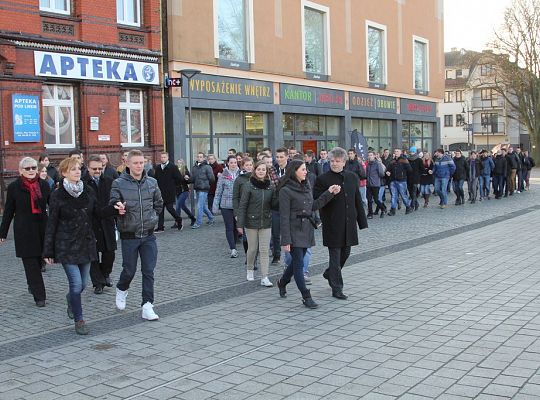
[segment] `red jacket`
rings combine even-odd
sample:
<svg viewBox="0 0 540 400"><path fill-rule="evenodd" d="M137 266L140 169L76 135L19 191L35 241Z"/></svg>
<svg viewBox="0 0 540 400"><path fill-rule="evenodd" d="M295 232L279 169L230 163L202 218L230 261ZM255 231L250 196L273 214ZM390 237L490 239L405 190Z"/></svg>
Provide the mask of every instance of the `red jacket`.
<svg viewBox="0 0 540 400"><path fill-rule="evenodd" d="M210 164L211 168L212 168L215 179L213 183L211 183L210 188L208 193L211 194L215 194L217 186L218 176L218 174L222 173L224 169L223 166L216 161L214 164Z"/></svg>

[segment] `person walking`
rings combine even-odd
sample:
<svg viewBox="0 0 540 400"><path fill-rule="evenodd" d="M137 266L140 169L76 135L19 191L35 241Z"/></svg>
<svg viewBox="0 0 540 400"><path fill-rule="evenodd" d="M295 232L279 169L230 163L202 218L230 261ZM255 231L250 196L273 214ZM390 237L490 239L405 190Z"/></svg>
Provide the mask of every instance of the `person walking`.
<svg viewBox="0 0 540 400"><path fill-rule="evenodd" d="M407 178L411 171L412 170L407 158L402 153L401 149L394 149L394 160L390 163L386 173L390 180L391 198L391 209L387 216L393 216L395 215L398 204L399 197L401 197L406 207L406 214L410 214L413 210L411 206L411 201L407 193Z"/></svg>
<svg viewBox="0 0 540 400"><path fill-rule="evenodd" d="M194 225L196 221L195 217L191 211L186 205L186 202L189 197L190 193L189 183L190 179L190 173L188 169L185 164L183 159L179 159L177 162L177 167L181 176L181 180L177 183L176 188L176 212L181 219L181 211L184 211L190 220L191 222L190 226ZM177 224L173 225L173 228L177 228Z"/></svg>
<svg viewBox="0 0 540 400"><path fill-rule="evenodd" d="M278 187L279 199L281 242L283 250L290 253L292 257L291 263L287 266L277 283L279 290L280 297L286 297L286 287L293 275L297 286L301 293L304 305L309 308L318 308L317 303L312 299L310 291L306 286L303 271L303 262L307 249L315 245L314 230L315 223L312 218L312 211L319 209L333 199L334 195L338 194L340 190L340 185L333 185L325 191L320 193L319 197L315 200L307 178L307 169L305 163L299 160L292 160L287 166L285 175L281 179ZM357 178L353 178L356 182L355 191L359 197ZM344 158L343 167L345 162Z"/></svg>
<svg viewBox="0 0 540 400"><path fill-rule="evenodd" d="M113 182L109 204L123 204L125 208L125 214L117 218L118 230L120 234L122 250L123 268L116 286L116 307L120 310L124 310L130 284L136 273L138 257L141 259L142 285L142 318L151 321L158 320L159 316L153 311L154 297L154 270L156 265L158 252L154 230L158 221L158 216L163 209L163 200L156 179L147 176L144 170L144 154L139 150L131 150L128 154L126 160L126 169L117 180Z"/></svg>
<svg viewBox="0 0 540 400"><path fill-rule="evenodd" d="M236 221L234 215L233 200L233 195L234 183L240 172L236 156L232 155L227 158L227 166L219 176L214 199L212 207L212 211L214 215L220 210L225 224L226 236L230 251L230 258L238 258L238 253L236 249L237 233Z"/></svg>
<svg viewBox="0 0 540 400"><path fill-rule="evenodd" d="M38 172L39 178L47 182L51 191L54 190L55 186L55 182L48 174L47 166L45 164L41 163L38 166Z"/></svg>
<svg viewBox="0 0 540 400"><path fill-rule="evenodd" d="M493 179L493 183L494 189L495 199L501 199L504 193L504 189L506 181L508 170L508 162L505 153L505 149L500 149L502 150L498 150L496 156L494 160Z"/></svg>
<svg viewBox="0 0 540 400"><path fill-rule="evenodd" d="M208 220L207 224L210 226L214 224L214 216L207 205L208 192L212 183L216 181L211 167L208 164L205 158L205 154L200 151L197 155L197 160L192 170L191 177L197 200L197 209L196 222L190 227L193 229L198 229L202 225L203 217L203 213L207 215Z"/></svg>
<svg viewBox="0 0 540 400"><path fill-rule="evenodd" d="M481 201L485 199L490 200L490 196L489 196L491 184L491 176L494 170L495 166L494 162L490 153L483 149L480 154L480 160L482 164L481 173L479 177L479 189L480 195L479 200Z"/></svg>
<svg viewBox="0 0 540 400"><path fill-rule="evenodd" d="M505 155L507 162L507 175L504 198L508 196L508 195L512 196L516 190L516 181L517 171L521 169L520 161L512 146L510 146L506 155Z"/></svg>
<svg viewBox="0 0 540 400"><path fill-rule="evenodd" d="M446 208L448 203L448 193L447 189L449 180L454 173L456 168L454 163L450 156L445 154L443 148L438 148L435 153L435 158L433 164L433 171L435 191L439 197L439 207L442 209Z"/></svg>
<svg viewBox="0 0 540 400"><path fill-rule="evenodd" d="M59 176L57 168L50 162L50 158L48 154L47 153L43 153L41 154L40 154L38 162L43 164L46 166L47 170L47 175L56 183L62 178Z"/></svg>
<svg viewBox="0 0 540 400"><path fill-rule="evenodd" d="M281 220L279 210L272 210L272 234L271 232L272 240L272 265L279 265L281 258L280 233L280 222ZM289 161L288 156L288 150L285 148L280 148L276 150L276 160L275 171L269 169L269 174L271 181L277 186L279 184L279 180L286 174L286 169Z"/></svg>
<svg viewBox="0 0 540 400"><path fill-rule="evenodd" d="M323 223L323 245L328 248L329 258L328 268L323 274L332 290L332 296L338 299L346 300L348 296L343 293L343 285L342 270L350 254L352 246L358 245L358 239L357 228L364 229L368 227L366 216L358 188L358 180L356 176L348 171L344 170L347 154L344 149L335 146L329 153L330 164L331 170L317 178L313 192L316 201L324 197L327 191L336 195L329 201L324 201L320 208L320 212ZM331 188L340 188L337 191Z"/></svg>
<svg viewBox="0 0 540 400"><path fill-rule="evenodd" d="M154 168L154 177L157 181L160 190L164 205L158 219L158 225L154 233L164 232L164 217L165 208L168 212L174 219L176 229L180 231L183 229L183 225L182 218L177 213L174 207L176 204L176 187L180 184L183 179L177 167L169 161L169 154L163 151L160 155L160 159L161 163Z"/></svg>
<svg viewBox="0 0 540 400"><path fill-rule="evenodd" d="M208 164L212 169L214 176L214 181L210 185L208 192L208 196L207 200L209 209L212 209L215 195L217 187L217 183L219 176L224 170L224 166L218 162L217 157L213 154L208 154L207 159ZM236 152L234 155L236 156Z"/></svg>
<svg viewBox="0 0 540 400"><path fill-rule="evenodd" d="M49 184L38 177L37 172L38 165L36 160L30 157L23 157L19 163L19 177L8 185L3 216L0 228L0 243L5 243L12 220L13 222L13 235L15 247L15 254L17 258L21 258L24 269L29 293L33 295L36 306L45 308L46 302L46 292L42 274L42 258L44 239L47 221L47 204L50 192Z"/></svg>
<svg viewBox="0 0 540 400"><path fill-rule="evenodd" d="M429 206L429 202L430 196L432 192L432 186L434 182L433 173L433 166L432 157L430 153L426 152L422 160L422 172L420 178L420 193L424 199L424 203L423 207L426 208Z"/></svg>
<svg viewBox="0 0 540 400"><path fill-rule="evenodd" d="M415 211L418 210L419 206L418 198L420 181L420 177L423 171L423 162L421 158L417 153L417 148L413 145L410 149L410 153L408 157L408 160L411 167L411 170L407 177L407 186L409 197L411 200L411 207L413 207Z"/></svg>
<svg viewBox="0 0 540 400"><path fill-rule="evenodd" d="M384 187L384 181L386 169L380 159L376 159L375 153L372 151L368 151L368 162L366 167L367 183L368 212L367 216L368 220L373 218L373 203L375 202L380 212L380 218L384 218L386 211L386 205L381 201L379 196L381 187Z"/></svg>
<svg viewBox="0 0 540 400"><path fill-rule="evenodd" d="M524 156L526 168L525 181L525 190L529 191L530 190L530 186L529 181L530 181L531 169L535 167L535 163L533 158L529 155L529 151L525 149L524 154Z"/></svg>
<svg viewBox="0 0 540 400"><path fill-rule="evenodd" d="M257 162L248 183L243 184L237 213L238 217L238 226L239 232L243 227L246 233L248 242L247 263L247 281L254 281L254 267L258 250L260 254L261 274L261 286L269 287L273 286L272 282L268 279L270 242L271 237L272 209L278 207L278 200L275 188L272 184L268 176L267 166L264 160Z"/></svg>
<svg viewBox="0 0 540 400"><path fill-rule="evenodd" d="M469 171L468 167L467 162L463 156L461 150L455 151L453 160L455 167L454 173L452 174L453 182L453 188L456 198L455 205L465 205L464 195L464 191L463 187L465 181L468 181L468 175Z"/></svg>
<svg viewBox="0 0 540 400"><path fill-rule="evenodd" d="M238 219L238 211L241 195L244 185L248 184L254 167L253 163L253 159L250 157L244 157L242 164L242 169L234 183L233 190L233 210L235 214L235 218ZM246 254L246 266L247 264L247 259L248 245L247 236L244 228L242 228L237 224L239 234L243 235L242 236L242 242L245 254ZM262 161L266 162L263 157ZM253 269L256 269L255 265Z"/></svg>
<svg viewBox="0 0 540 400"><path fill-rule="evenodd" d="M476 203L478 192L478 187L479 177L482 173L482 163L477 157L477 152L472 150L467 164L468 171L467 175L468 179L468 183L469 199L472 204Z"/></svg>

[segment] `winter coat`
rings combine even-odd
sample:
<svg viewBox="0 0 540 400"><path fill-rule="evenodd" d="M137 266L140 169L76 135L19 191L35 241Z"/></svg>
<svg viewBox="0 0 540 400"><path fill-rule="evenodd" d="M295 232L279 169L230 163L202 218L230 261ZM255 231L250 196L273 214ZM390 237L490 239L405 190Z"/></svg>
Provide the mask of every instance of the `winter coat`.
<svg viewBox="0 0 540 400"><path fill-rule="evenodd" d="M176 185L176 196L184 192L188 192L190 190L189 185L189 183L191 175L188 169L185 166L181 168L178 168L180 175L181 179ZM185 176L189 176L187 180L186 181Z"/></svg>
<svg viewBox="0 0 540 400"><path fill-rule="evenodd" d="M117 173L116 169L109 165L106 165L103 171L103 176L107 177L113 180L118 178L119 176L118 171Z"/></svg>
<svg viewBox="0 0 540 400"><path fill-rule="evenodd" d="M429 171L433 171L433 163L431 160L426 164L425 160L422 160L422 172L420 178L420 185L433 185L434 183L434 179L433 174L430 174Z"/></svg>
<svg viewBox="0 0 540 400"><path fill-rule="evenodd" d="M467 160L467 180L472 180L473 176L473 167L474 169L474 177L477 178L482 175L482 171L483 165L482 167L482 163L478 158L474 160L471 159Z"/></svg>
<svg viewBox="0 0 540 400"><path fill-rule="evenodd" d="M408 176L411 172L412 168L406 157L402 155L396 161L396 159L391 162L388 167L386 171L390 173L389 179L392 181L406 182Z"/></svg>
<svg viewBox="0 0 540 400"><path fill-rule="evenodd" d="M352 160L348 159L346 162L344 169L355 174L359 180L366 179L366 173L364 168L361 162L357 159Z"/></svg>
<svg viewBox="0 0 540 400"><path fill-rule="evenodd" d="M210 194L214 194L216 193L218 178L219 174L220 174L224 171L224 167L216 161L215 163L211 164L209 164L212 169L212 170L214 177L214 181L210 184L209 193Z"/></svg>
<svg viewBox="0 0 540 400"><path fill-rule="evenodd" d="M110 251L114 251L117 249L115 229L115 220L112 216L100 218L95 213L92 217L92 225L97 244L97 251L101 252ZM110 194L113 181L114 180L101 174L98 185L91 177L85 182L93 191L96 197L98 209L102 210L107 208L109 206Z"/></svg>
<svg viewBox="0 0 540 400"><path fill-rule="evenodd" d="M307 170L315 176L315 178L323 173L322 170L322 165L318 163L314 158L310 163L306 163Z"/></svg>
<svg viewBox="0 0 540 400"><path fill-rule="evenodd" d="M454 174L456 167L453 161L449 156L445 154L440 159L434 159L433 164L434 164L433 171L433 175L435 178L444 179L444 178L448 179Z"/></svg>
<svg viewBox="0 0 540 400"><path fill-rule="evenodd" d="M510 170L513 169L519 169L520 167L520 163L518 155L516 153L512 152L507 154L506 157L508 167L508 171L506 172L510 173Z"/></svg>
<svg viewBox="0 0 540 400"><path fill-rule="evenodd" d="M233 191L234 183L239 174L240 170L238 168L233 172L226 168L225 169L219 178L216 190L212 208L215 210L222 208L223 209L233 209Z"/></svg>
<svg viewBox="0 0 540 400"><path fill-rule="evenodd" d="M494 170L495 166L494 162L492 158L492 157L487 156L489 157L482 157L480 158L482 165L482 176L491 176L492 171Z"/></svg>
<svg viewBox="0 0 540 400"><path fill-rule="evenodd" d="M49 216L45 236L43 258L52 258L57 262L63 264L82 264L97 260L96 240L92 226L94 214L98 217L99 213L95 194L89 186L85 185L82 193L76 198L69 194L61 183L59 188L50 195Z"/></svg>
<svg viewBox="0 0 540 400"><path fill-rule="evenodd" d="M529 171L536 166L535 165L533 158L529 156L527 156L526 159L526 170Z"/></svg>
<svg viewBox="0 0 540 400"><path fill-rule="evenodd" d="M208 192L212 184L216 179L213 172L211 167L207 164L206 160L201 163L196 163L192 169L191 177L191 181L193 185L195 191L199 191Z"/></svg>
<svg viewBox="0 0 540 400"><path fill-rule="evenodd" d="M39 183L42 196L39 206L43 213L39 214L32 214L30 199L30 192L22 186L22 177L20 177L8 185L4 212L0 228L0 238L6 239L11 222L14 220L13 231L16 257L22 258L41 257L43 252L43 246L47 220L47 203L49 198L50 192L49 184L45 181L40 179Z"/></svg>
<svg viewBox="0 0 540 400"><path fill-rule="evenodd" d="M384 180L386 169L383 163L379 161L376 160L368 162L366 167L367 183L367 187L379 187L384 185Z"/></svg>
<svg viewBox="0 0 540 400"><path fill-rule="evenodd" d="M330 163L328 159L324 160L323 159L319 159L318 162L321 168L321 172L324 173L328 172L330 169Z"/></svg>
<svg viewBox="0 0 540 400"><path fill-rule="evenodd" d="M326 193L329 187L336 184L341 186L341 191L330 201L320 209L320 214L323 225L323 245L329 247L341 247L357 245L358 241L357 228L364 229L368 227L367 220L360 194L357 177L353 174L347 171L343 171L340 173L330 171L317 178L314 190L314 199L320 199Z"/></svg>
<svg viewBox="0 0 540 400"><path fill-rule="evenodd" d="M277 207L278 203L278 198L277 193L274 187L268 179L261 181L252 176L249 180L242 188L241 197L237 211L238 221L238 226L248 229L267 229L271 228L272 218L272 209Z"/></svg>
<svg viewBox="0 0 540 400"><path fill-rule="evenodd" d="M157 181L163 200L163 203L166 204L175 203L176 199L176 187L184 180L176 166L170 162L168 162L164 169L161 164L156 165L154 172L154 177Z"/></svg>
<svg viewBox="0 0 540 400"><path fill-rule="evenodd" d="M461 157L454 157L453 159L455 167L455 170L452 176L455 181L462 180L467 180L468 178L468 165L466 160L463 156Z"/></svg>
<svg viewBox="0 0 540 400"><path fill-rule="evenodd" d="M236 179L233 186L233 195L232 199L235 216L237 216L237 213L239 205L242 192L244 185L248 184L251 174L245 171L241 171L239 175Z"/></svg>
<svg viewBox="0 0 540 400"><path fill-rule="evenodd" d="M334 195L327 191L321 194L315 201L308 181L306 179L301 183L294 179L290 179L279 191L279 201L280 223L281 242L282 246L287 245L297 248L309 248L315 246L314 228L311 222L312 211L319 209L332 199ZM358 185L356 189L358 193Z"/></svg>
<svg viewBox="0 0 540 400"><path fill-rule="evenodd" d="M527 163L529 162L528 157L525 157L523 152L520 152L518 156L520 164L520 167L521 171L527 171Z"/></svg>
<svg viewBox="0 0 540 400"><path fill-rule="evenodd" d="M408 157L409 163L411 167L411 170L407 177L408 184L420 184L420 177L423 171L423 159L419 158L417 154L413 154Z"/></svg>
<svg viewBox="0 0 540 400"><path fill-rule="evenodd" d="M121 239L127 239L142 238L152 234L155 227L158 221L158 216L161 212L163 208L163 200L157 182L154 178L147 176L144 172L140 181L138 181L130 175L127 169L120 177L113 182L111 189L111 194L109 204L113 205L120 201L126 203L126 214L117 217L117 227L120 233Z"/></svg>
<svg viewBox="0 0 540 400"><path fill-rule="evenodd" d="M497 176L506 176L508 171L509 171L507 158L501 155L497 155L494 160L494 165L493 174Z"/></svg>
<svg viewBox="0 0 540 400"><path fill-rule="evenodd" d="M51 164L50 164L46 167L47 171L47 174L50 178L54 180L55 183L59 181L61 178L60 174L59 174L57 169Z"/></svg>

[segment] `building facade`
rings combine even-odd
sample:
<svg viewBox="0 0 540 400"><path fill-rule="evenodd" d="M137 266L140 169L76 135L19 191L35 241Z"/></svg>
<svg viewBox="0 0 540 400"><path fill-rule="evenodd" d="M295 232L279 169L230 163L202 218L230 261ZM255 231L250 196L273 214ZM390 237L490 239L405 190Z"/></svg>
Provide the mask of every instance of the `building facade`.
<svg viewBox="0 0 540 400"><path fill-rule="evenodd" d="M443 102L440 107L441 129L441 141L444 147L449 150L466 149L490 149L503 144L510 144L517 146L529 147L528 133L523 124L519 122L515 114L501 95L497 91L495 85L493 57L489 51L482 53L464 50L453 49L445 54L445 90Z"/></svg>
<svg viewBox="0 0 540 400"><path fill-rule="evenodd" d="M85 153L109 153L112 160L118 162L120 155L125 149L140 148L149 153L163 149L163 99L161 83L161 12L159 0L108 0L98 1L44 0L13 0L2 5L0 15L0 106L2 117L0 124L3 169L6 174L17 173L17 164L21 157L27 155L36 157L42 152L47 152L53 160L63 159L73 148L79 148Z"/></svg>
<svg viewBox="0 0 540 400"><path fill-rule="evenodd" d="M167 145L174 154L190 163L197 152L213 152L222 160L230 147L254 154L263 147L295 146L300 151L319 150L340 145L348 148L355 143L356 133L362 133L373 149L414 146L431 151L439 144L439 123L437 107L442 98L444 86L443 19L442 0L383 0L375 3L346 0L268 0L208 0L199 2L167 1L166 17L169 84L177 85L182 79L182 87L167 88ZM186 69L201 71L189 79L179 72ZM190 131L188 105L192 106L192 122Z"/></svg>

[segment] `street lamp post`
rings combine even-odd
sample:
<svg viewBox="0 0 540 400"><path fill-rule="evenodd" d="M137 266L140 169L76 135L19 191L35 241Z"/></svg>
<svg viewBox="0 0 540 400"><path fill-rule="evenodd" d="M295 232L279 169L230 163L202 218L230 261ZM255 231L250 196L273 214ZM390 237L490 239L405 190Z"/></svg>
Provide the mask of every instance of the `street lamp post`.
<svg viewBox="0 0 540 400"><path fill-rule="evenodd" d="M467 147L468 151L475 148L474 147L474 135L472 125L470 122L470 120L469 116L471 112L467 103L466 102L464 107L463 105L462 111L463 119L465 119L465 113L466 115L466 128L463 129L467 131Z"/></svg>

